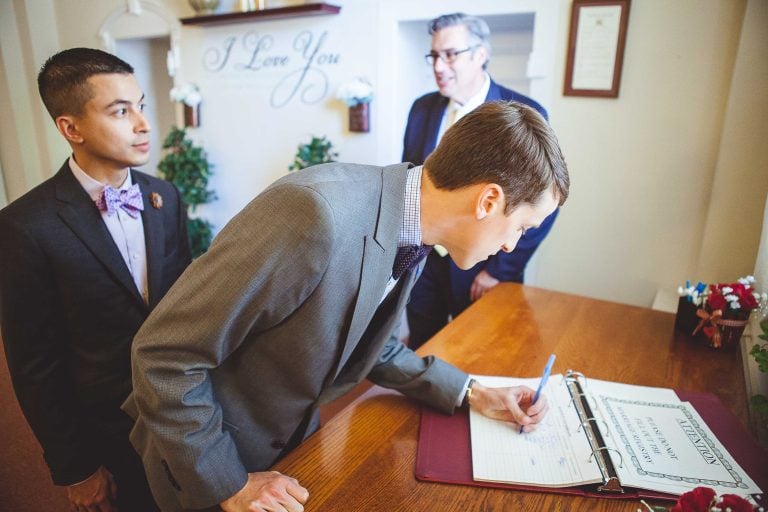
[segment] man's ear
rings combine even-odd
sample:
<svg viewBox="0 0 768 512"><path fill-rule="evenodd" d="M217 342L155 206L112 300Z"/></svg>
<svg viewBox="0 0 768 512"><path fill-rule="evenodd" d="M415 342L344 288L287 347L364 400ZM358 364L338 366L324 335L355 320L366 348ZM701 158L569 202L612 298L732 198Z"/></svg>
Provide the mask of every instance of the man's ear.
<svg viewBox="0 0 768 512"><path fill-rule="evenodd" d="M83 143L84 139L77 125L76 120L73 116L65 115L55 118L55 124L58 130L67 141L74 144L78 144Z"/></svg>
<svg viewBox="0 0 768 512"><path fill-rule="evenodd" d="M504 207L504 193L501 187L497 184L491 183L483 186L480 190L477 196L476 207L475 211L477 220L481 220L493 214L498 211L503 211Z"/></svg>
<svg viewBox="0 0 768 512"><path fill-rule="evenodd" d="M482 45L480 45L474 52L474 58L479 60L484 63L488 60L488 53L486 48Z"/></svg>

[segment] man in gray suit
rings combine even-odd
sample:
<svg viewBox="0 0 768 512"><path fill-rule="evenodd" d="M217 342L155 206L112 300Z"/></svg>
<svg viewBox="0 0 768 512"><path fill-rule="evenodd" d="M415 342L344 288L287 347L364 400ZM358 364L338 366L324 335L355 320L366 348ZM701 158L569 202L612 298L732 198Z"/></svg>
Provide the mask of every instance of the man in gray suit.
<svg viewBox="0 0 768 512"><path fill-rule="evenodd" d="M434 243L446 246L457 265L466 269L500 250L511 251L526 229L538 226L568 196L569 178L556 138L544 119L534 110L519 103L495 102L481 106L450 128L422 168L408 164L380 167L336 163L313 167L278 180L250 203L222 230L209 251L189 268L140 330L133 344L134 393L123 407L138 420L130 438L142 457L154 496L163 510L199 509L219 505L226 511L300 511L310 494L293 478L265 470L318 428L318 407L340 396L365 378L449 413L464 402L484 414L533 430L547 412L546 399L533 403L534 391L525 387L489 389L471 380L467 374L432 356L421 358L392 336L421 265L414 265ZM490 148L477 151L488 139L495 142ZM416 258L409 262L400 256L410 252Z"/></svg>

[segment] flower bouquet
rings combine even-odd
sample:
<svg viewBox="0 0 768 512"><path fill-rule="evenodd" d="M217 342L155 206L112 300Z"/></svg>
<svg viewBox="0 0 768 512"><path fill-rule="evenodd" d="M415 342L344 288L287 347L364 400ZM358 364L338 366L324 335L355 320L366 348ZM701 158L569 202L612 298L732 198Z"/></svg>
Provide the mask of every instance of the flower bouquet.
<svg viewBox="0 0 768 512"><path fill-rule="evenodd" d="M712 348L733 347L737 346L752 311L758 308L761 301L766 302L766 293L761 295L752 288L754 277L748 276L733 283L724 283L705 285L699 282L695 287L686 282L686 287L678 287L678 293L681 297L678 309L677 327L683 329L695 337L701 332ZM695 317L691 317L691 311L695 311ZM693 321L696 327L690 330Z"/></svg>
<svg viewBox="0 0 768 512"><path fill-rule="evenodd" d="M337 91L337 97L346 103L349 108L359 104L370 103L373 98L373 87L366 79L358 77L353 80L340 85Z"/></svg>

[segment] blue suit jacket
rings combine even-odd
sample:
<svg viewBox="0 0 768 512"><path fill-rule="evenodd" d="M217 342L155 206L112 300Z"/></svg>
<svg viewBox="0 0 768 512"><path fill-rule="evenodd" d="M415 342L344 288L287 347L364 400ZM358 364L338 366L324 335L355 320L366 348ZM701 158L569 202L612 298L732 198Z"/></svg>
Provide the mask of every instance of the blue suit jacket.
<svg viewBox="0 0 768 512"><path fill-rule="evenodd" d="M502 281L522 282L525 266L541 242L549 232L559 211L557 210L546 219L539 228L528 230L518 243L514 251L510 253L500 252L465 272L450 261L450 272L454 309L454 314L458 314L470 304L469 291L474 278L483 268L494 277ZM403 161L421 165L435 148L438 133L444 112L450 100L436 92L419 97L414 103L410 111L404 139ZM516 92L501 86L491 80L489 91L486 98L486 102L499 100L514 101L528 105L538 111L544 118L548 119L546 110L534 100Z"/></svg>

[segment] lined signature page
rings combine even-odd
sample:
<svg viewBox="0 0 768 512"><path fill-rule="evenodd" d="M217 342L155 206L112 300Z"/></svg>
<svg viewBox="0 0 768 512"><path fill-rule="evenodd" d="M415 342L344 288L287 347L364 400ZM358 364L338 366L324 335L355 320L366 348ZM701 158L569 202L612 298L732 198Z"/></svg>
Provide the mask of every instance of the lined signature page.
<svg viewBox="0 0 768 512"><path fill-rule="evenodd" d="M570 397L562 375L551 376L543 392L549 403L550 409L544 420L534 432L520 434L518 425L488 418L470 409L470 432L472 453L473 475L475 480L531 485L545 487L565 487L602 482L602 476L594 460L590 458L591 450L575 409L571 404ZM522 379L507 377L472 376L483 385L497 387L525 385L535 390L539 384L539 379Z"/></svg>

